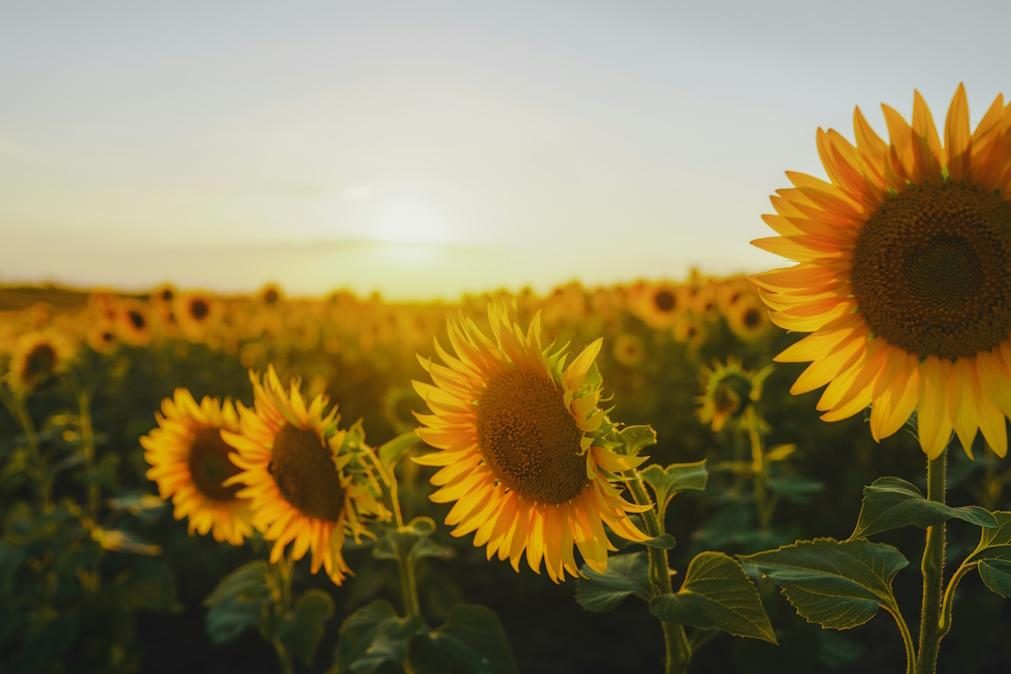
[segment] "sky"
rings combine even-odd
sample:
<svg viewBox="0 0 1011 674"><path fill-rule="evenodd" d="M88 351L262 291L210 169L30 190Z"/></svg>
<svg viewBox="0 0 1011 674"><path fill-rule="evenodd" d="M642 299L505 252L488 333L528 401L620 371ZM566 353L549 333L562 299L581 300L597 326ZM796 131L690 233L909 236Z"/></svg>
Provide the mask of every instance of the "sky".
<svg viewBox="0 0 1011 674"><path fill-rule="evenodd" d="M858 104L881 130L880 101L908 113L917 87L941 118L958 81L966 82L974 120L998 92L1011 93L1006 45L1011 6L997 2L535 2L100 2L7 0L0 19L0 283L46 281L140 289L165 281L220 290L250 290L274 280L293 293L319 293L339 286L404 298L447 296L491 287L548 286L574 278L591 283L685 274L692 264L714 273L761 270L784 263L747 242L769 234L760 217L788 168L821 175L814 140L819 125L850 133L853 106Z"/></svg>

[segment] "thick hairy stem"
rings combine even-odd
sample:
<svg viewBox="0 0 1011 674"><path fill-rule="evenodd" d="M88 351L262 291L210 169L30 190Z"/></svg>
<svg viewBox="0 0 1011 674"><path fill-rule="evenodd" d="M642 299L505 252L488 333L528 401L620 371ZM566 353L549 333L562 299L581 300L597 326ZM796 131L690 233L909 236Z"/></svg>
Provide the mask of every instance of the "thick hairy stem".
<svg viewBox="0 0 1011 674"><path fill-rule="evenodd" d="M284 615L290 611L293 605L292 586L293 569L294 563L287 551L276 564L271 565L277 578L278 593L275 608L275 620L280 621ZM275 638L272 644L277 655L281 674L294 674L294 664L291 654L285 646L279 639Z"/></svg>
<svg viewBox="0 0 1011 674"><path fill-rule="evenodd" d="M683 625L668 621L662 621L661 626L663 630L666 656L664 674L685 674L691 661L692 651ZM654 595L667 594L672 593L669 564L666 550L655 547L648 547L649 575ZM643 513L646 532L653 537L659 536L664 533L665 525L661 522L655 509L651 509ZM637 472L629 482L629 487L635 502L641 505L648 505L652 503Z"/></svg>
<svg viewBox="0 0 1011 674"><path fill-rule="evenodd" d="M917 662L917 674L935 674L940 642L943 635L941 623L941 606L944 570L946 527L944 523L927 528L924 551L921 566L923 584ZM944 504L945 498L947 449L937 459L927 461L927 499Z"/></svg>

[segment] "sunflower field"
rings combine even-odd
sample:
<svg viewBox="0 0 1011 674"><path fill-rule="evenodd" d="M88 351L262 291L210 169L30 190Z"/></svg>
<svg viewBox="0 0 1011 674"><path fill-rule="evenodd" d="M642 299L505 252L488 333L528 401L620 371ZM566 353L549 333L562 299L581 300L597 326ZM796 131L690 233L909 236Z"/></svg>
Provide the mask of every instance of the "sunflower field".
<svg viewBox="0 0 1011 674"><path fill-rule="evenodd" d="M752 275L712 276L697 268L677 277L591 287L574 281L544 293L514 289L431 302L394 302L341 289L322 297L291 296L274 283L251 295L229 295L165 285L140 293L46 287L0 288L0 672L283 672L454 674L817 672L995 673L1011 671L1011 645L1000 627L1011 624L1011 510L1006 425L1011 409L1011 107L998 97L973 130L961 86L940 125L917 93L910 122L886 105L887 139L878 135L857 110L852 141L831 129L816 136L826 178L792 173L764 219L777 235L754 243L791 261L792 266Z"/></svg>

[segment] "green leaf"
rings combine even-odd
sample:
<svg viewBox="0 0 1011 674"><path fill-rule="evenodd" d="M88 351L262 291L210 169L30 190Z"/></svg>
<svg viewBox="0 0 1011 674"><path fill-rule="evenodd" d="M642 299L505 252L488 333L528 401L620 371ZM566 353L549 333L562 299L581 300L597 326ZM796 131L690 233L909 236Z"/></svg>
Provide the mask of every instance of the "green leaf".
<svg viewBox="0 0 1011 674"><path fill-rule="evenodd" d="M940 524L951 519L959 519L984 528L994 528L998 523L991 514L984 509L976 506L952 507L942 503L927 500L916 486L905 480L895 477L883 477L864 488L863 502L856 526L851 538L865 537L888 530L909 526L924 528Z"/></svg>
<svg viewBox="0 0 1011 674"><path fill-rule="evenodd" d="M670 533L664 533L652 538L642 541L643 545L650 547L668 550L674 549L676 546L676 539Z"/></svg>
<svg viewBox="0 0 1011 674"><path fill-rule="evenodd" d="M981 578L986 586L992 591L1002 597L1007 598L1011 597L1011 562L999 559L982 560L978 564L978 570Z"/></svg>
<svg viewBox="0 0 1011 674"><path fill-rule="evenodd" d="M413 637L408 644L407 670L415 674L517 674L517 669L504 631L496 614L484 606L461 604L453 608L442 626L428 634L422 633Z"/></svg>
<svg viewBox="0 0 1011 674"><path fill-rule="evenodd" d="M455 550L431 540L431 536L436 530L436 524L432 518L425 516L418 516L402 527L388 526L384 528L384 532L373 548L373 556L379 559L396 560L401 555L407 555L411 560L416 561L426 557L448 559L455 556Z"/></svg>
<svg viewBox="0 0 1011 674"><path fill-rule="evenodd" d="M598 573L584 564L581 569L584 577L576 581L575 599L585 609L592 612L606 612L614 610L626 597L634 595L648 602L650 594L650 585L648 577L648 559L646 553L642 551L611 556L608 561L607 569L602 573Z"/></svg>
<svg viewBox="0 0 1011 674"><path fill-rule="evenodd" d="M326 623L334 614L335 609L333 600L327 592L319 589L312 589L307 591L298 598L291 612L283 617L277 629L277 637L285 647L307 666L311 666L316 650L323 635Z"/></svg>
<svg viewBox="0 0 1011 674"><path fill-rule="evenodd" d="M272 600L268 576L268 566L265 561L259 560L245 564L223 578L204 602L208 609L206 620L207 631L213 643L222 643L233 639L247 629L259 625L269 609Z"/></svg>
<svg viewBox="0 0 1011 674"><path fill-rule="evenodd" d="M371 674L388 661L402 666L405 660L408 640L425 629L419 617L400 618L390 603L384 600L377 600L354 612L345 620L340 629L340 635L335 654L334 674Z"/></svg>
<svg viewBox="0 0 1011 674"><path fill-rule="evenodd" d="M797 476L786 476L768 479L769 489L782 498L795 503L807 503L812 495L822 492L826 486L821 482Z"/></svg>
<svg viewBox="0 0 1011 674"><path fill-rule="evenodd" d="M991 529L981 529L980 542L972 553L968 556L963 564L976 564L980 576L987 588L1006 598L1011 597L1008 574L1011 570L1011 511L996 511L992 513L998 526Z"/></svg>
<svg viewBox="0 0 1011 674"><path fill-rule="evenodd" d="M705 489L708 481L708 473L705 459L697 462L671 464L665 467L654 464L640 470L640 475L649 484L655 495L660 513L665 513L670 501L679 491L701 491Z"/></svg>
<svg viewBox="0 0 1011 674"><path fill-rule="evenodd" d="M146 559L137 561L116 576L114 583L116 594L130 610L145 610L174 613L181 612L182 606L178 603L176 580L171 566L163 559Z"/></svg>
<svg viewBox="0 0 1011 674"><path fill-rule="evenodd" d="M622 444L625 448L628 455L634 456L647 447L655 445L657 441L656 431L650 426L646 425L634 425L626 427L619 432L619 437Z"/></svg>
<svg viewBox="0 0 1011 674"><path fill-rule="evenodd" d="M760 571L777 583L801 617L827 628L845 630L868 622L877 612L879 606L897 610L891 584L896 573L909 564L907 559L894 547L861 539L843 541L824 538L794 543L777 549L740 557L743 563Z"/></svg>
<svg viewBox="0 0 1011 674"><path fill-rule="evenodd" d="M15 577L19 569L26 558L27 554L23 547L14 545L8 542L0 540L0 597L12 596L15 588Z"/></svg>
<svg viewBox="0 0 1011 674"><path fill-rule="evenodd" d="M422 441L413 430L412 431L402 434L380 446L377 451L380 460L383 466L389 469L395 466L406 453Z"/></svg>
<svg viewBox="0 0 1011 674"><path fill-rule="evenodd" d="M776 644L777 640L757 591L738 562L722 552L703 552L696 556L690 563L682 586L676 594L659 595L650 601L650 610L658 619L710 630L720 630L742 637L759 639Z"/></svg>

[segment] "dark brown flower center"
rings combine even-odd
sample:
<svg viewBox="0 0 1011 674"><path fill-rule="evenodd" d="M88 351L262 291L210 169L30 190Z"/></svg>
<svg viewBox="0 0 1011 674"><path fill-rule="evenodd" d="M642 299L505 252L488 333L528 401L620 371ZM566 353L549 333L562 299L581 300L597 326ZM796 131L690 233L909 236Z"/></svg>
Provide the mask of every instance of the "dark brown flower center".
<svg viewBox="0 0 1011 674"><path fill-rule="evenodd" d="M655 306L659 311L667 313L675 309L676 305L676 297L674 293L667 289L661 289L655 293L653 298Z"/></svg>
<svg viewBox="0 0 1011 674"><path fill-rule="evenodd" d="M128 319L135 329L140 330L144 329L146 325L146 317L139 311L134 309L128 310Z"/></svg>
<svg viewBox="0 0 1011 674"><path fill-rule="evenodd" d="M271 458L268 468L283 497L304 515L333 522L339 521L344 501L344 495L337 470L330 452L316 432L287 424L279 430L274 439Z"/></svg>
<svg viewBox="0 0 1011 674"><path fill-rule="evenodd" d="M750 378L734 373L725 375L718 382L713 391L712 396L715 412L732 417L739 416L746 408L745 402L750 398L752 385Z"/></svg>
<svg viewBox="0 0 1011 674"><path fill-rule="evenodd" d="M197 298L190 303L190 309L192 317L200 321L206 318L210 312L210 308L208 303L206 300Z"/></svg>
<svg viewBox="0 0 1011 674"><path fill-rule="evenodd" d="M195 433L188 457L188 464L193 483L201 494L213 501L232 501L241 487L239 485L223 486L225 481L239 472L239 468L232 463L227 455L235 450L222 439L218 428L211 427L203 427Z"/></svg>
<svg viewBox="0 0 1011 674"><path fill-rule="evenodd" d="M24 364L24 377L33 379L44 377L51 373L56 364L57 358L56 352L52 345L47 343L40 343L30 350L26 358Z"/></svg>
<svg viewBox="0 0 1011 674"><path fill-rule="evenodd" d="M762 316L759 309L753 307L749 307L743 312L742 321L745 326L752 329L758 327L762 321Z"/></svg>
<svg viewBox="0 0 1011 674"><path fill-rule="evenodd" d="M538 502L556 504L566 502L579 494L588 483L584 456L580 450L581 432L563 402L563 392L546 374L516 369L510 369L493 376L478 401L477 426L480 451L494 476L506 486L526 498Z"/></svg>
<svg viewBox="0 0 1011 674"><path fill-rule="evenodd" d="M935 185L912 186L885 201L860 231L853 256L852 287L858 305L872 331L894 345L921 356L935 356L952 359L990 350L1011 335L1011 206L999 194L961 183L946 182Z"/></svg>

